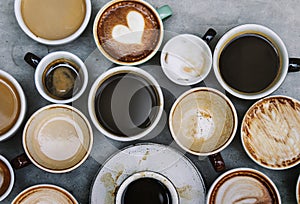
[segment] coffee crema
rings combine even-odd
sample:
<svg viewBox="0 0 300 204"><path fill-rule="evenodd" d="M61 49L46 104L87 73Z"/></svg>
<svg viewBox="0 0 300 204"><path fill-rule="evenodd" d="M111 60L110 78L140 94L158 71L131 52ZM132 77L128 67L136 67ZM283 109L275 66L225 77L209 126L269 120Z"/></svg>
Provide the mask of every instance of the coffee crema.
<svg viewBox="0 0 300 204"><path fill-rule="evenodd" d="M121 1L113 4L104 11L99 20L97 31L97 36L100 44L106 53L116 60L124 62L135 62L145 58L155 50L159 42L160 36L160 24L155 13L149 8L141 2L137 1Z"/></svg>
<svg viewBox="0 0 300 204"><path fill-rule="evenodd" d="M151 178L141 178L134 181L127 186L123 193L122 197L121 204L172 204L172 200L170 192L167 188L161 181Z"/></svg>
<svg viewBox="0 0 300 204"><path fill-rule="evenodd" d="M95 100L95 108L96 116L100 124L108 131L116 135L125 137L139 134L149 127L153 122L158 113L160 101L159 100L155 88L145 79L137 74L129 73L119 73L108 78L100 85L96 93Z"/></svg>
<svg viewBox="0 0 300 204"><path fill-rule="evenodd" d="M9 79L6 78L2 76L0 76L0 136L8 132L14 125L18 119L18 118L20 114L21 104L20 97L16 88Z"/></svg>
<svg viewBox="0 0 300 204"><path fill-rule="evenodd" d="M249 171L237 171L227 175L218 182L212 191L211 195L208 199L208 203L212 204L219 203L233 203L237 204L241 203L254 203L275 204L279 204L279 199L274 188L267 179L253 172Z"/></svg>
<svg viewBox="0 0 300 204"><path fill-rule="evenodd" d="M219 57L219 70L222 77L226 84L232 88L238 91L245 93L257 93L262 91L266 89L271 86L278 76L280 68L280 59L278 53L276 49L270 41L263 36L256 34L243 34L238 36L229 42L224 48L221 53Z"/></svg>
<svg viewBox="0 0 300 204"><path fill-rule="evenodd" d="M21 5L21 12L24 22L30 31L35 35L40 38L51 40L58 40L63 39L71 35L77 31L80 27L84 20L86 12L86 7L85 0L26 0L22 0Z"/></svg>
<svg viewBox="0 0 300 204"><path fill-rule="evenodd" d="M264 166L272 168L285 168L293 166L300 162L300 144L299 135L300 129L299 125L300 117L300 103L297 101L287 97L281 96L273 96L260 100L249 109L244 117L242 124L242 138L245 148L254 160Z"/></svg>
<svg viewBox="0 0 300 204"><path fill-rule="evenodd" d="M11 180L11 174L9 169L7 165L1 160L0 161L0 197L8 190Z"/></svg>

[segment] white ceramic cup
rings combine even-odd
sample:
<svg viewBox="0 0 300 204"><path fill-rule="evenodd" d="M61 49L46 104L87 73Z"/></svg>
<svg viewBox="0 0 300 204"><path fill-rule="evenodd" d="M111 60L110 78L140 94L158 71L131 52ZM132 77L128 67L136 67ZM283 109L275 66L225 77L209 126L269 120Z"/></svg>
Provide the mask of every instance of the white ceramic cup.
<svg viewBox="0 0 300 204"><path fill-rule="evenodd" d="M177 191L175 187L171 181L169 179L162 175L158 173L151 171L141 171L143 172L138 172L131 175L122 182L118 189L115 200L115 204L123 204L122 201L122 197L128 185L135 181L139 179L146 178L150 178L158 180L160 182L165 185L165 186L168 190L170 194L171 199L172 199L171 203L174 204L179 204L179 199Z"/></svg>
<svg viewBox="0 0 300 204"><path fill-rule="evenodd" d="M21 28L25 33L27 35L34 40L40 43L48 45L60 45L68 43L74 40L80 36L83 32L87 26L90 19L91 13L91 1L89 0L85 0L86 8L85 17L81 25L76 32L75 32L69 36L63 39L55 40L51 40L45 39L38 37L33 33L31 31L26 25L22 17L21 8L21 4L23 0L15 0L14 5L14 10L16 18L18 23Z"/></svg>
<svg viewBox="0 0 300 204"><path fill-rule="evenodd" d="M234 28L225 33L218 42L215 48L213 56L213 66L214 72L218 81L225 90L234 96L244 99L257 99L262 98L270 94L276 90L283 82L287 74L289 69L292 71L297 71L292 67L295 63L299 63L299 59L289 59L288 53L286 47L281 39L275 32L268 28L264 26L255 24L244 24L246 25L241 25ZM246 93L238 91L233 88L224 81L220 72L219 60L223 49L234 39L245 34L255 34L260 35L269 40L278 53L279 59L279 72L274 80L268 87L261 91L256 93Z"/></svg>
<svg viewBox="0 0 300 204"><path fill-rule="evenodd" d="M224 173L216 179L209 189L207 196L206 204L229 203L235 203L235 201L239 201L241 203L268 203L281 204L281 198L278 190L276 186L268 176L257 170L248 168L237 168L228 171Z"/></svg>
<svg viewBox="0 0 300 204"><path fill-rule="evenodd" d="M10 163L4 156L0 155L0 159L6 166L9 170L10 174L10 183L5 193L1 195L0 196L0 202L4 200L10 193L12 191L15 179L15 177L13 169ZM0 177L0 182L3 182L3 178ZM0 183L0 188L2 184L3 183Z"/></svg>
<svg viewBox="0 0 300 204"><path fill-rule="evenodd" d="M211 69L212 65L212 53L208 44L212 40L216 33L213 29L209 29L206 33L203 38L190 34L184 34L178 35L169 40L164 46L162 50L160 60L163 72L171 81L177 84L182 85L193 85L198 83L205 79L209 73Z"/></svg>
<svg viewBox="0 0 300 204"><path fill-rule="evenodd" d="M63 103L65 104L70 103L78 99L84 92L87 86L88 82L88 72L86 67L83 61L77 56L69 52L63 51L58 51L50 53L41 59L33 54L31 53L27 53L24 58L26 62L36 69L34 78L36 87L41 96L47 100L53 103ZM44 72L47 67L53 62L60 59L65 59L70 61L76 65L79 69L78 71L81 80L81 84L79 89L71 98L67 99L59 99L52 97L51 96L47 94L47 92L43 83ZM76 79L75 82L76 84Z"/></svg>
<svg viewBox="0 0 300 204"><path fill-rule="evenodd" d="M158 123L162 115L164 107L164 99L162 91L157 81L147 72L139 68L128 66L122 66L120 67L116 67L108 70L98 77L92 86L90 90L88 101L88 108L90 117L93 123L98 130L103 134L109 138L119 141L131 141L135 140L140 139L144 137L154 129ZM134 135L121 136L114 134L105 128L97 118L95 104L95 100L97 91L106 80L111 77L119 74L131 74L136 75L146 80L148 84L154 88L158 102L158 107L153 107L159 109L156 111L156 115L155 117L149 126L139 133Z"/></svg>
<svg viewBox="0 0 300 204"><path fill-rule="evenodd" d="M1 76L9 80L15 88L17 90L20 100L20 109L18 118L13 126L7 132L2 135L0 135L0 142L7 139L13 135L18 129L21 125L24 119L27 108L27 104L24 92L22 88L15 78L6 72L2 70L0 70L0 76Z"/></svg>
<svg viewBox="0 0 300 204"><path fill-rule="evenodd" d="M50 203L69 204L78 204L78 202L74 197L73 195L63 188L55 185L49 184L40 184L29 187L18 194L14 200L13 199L12 204L19 204L40 203Z"/></svg>

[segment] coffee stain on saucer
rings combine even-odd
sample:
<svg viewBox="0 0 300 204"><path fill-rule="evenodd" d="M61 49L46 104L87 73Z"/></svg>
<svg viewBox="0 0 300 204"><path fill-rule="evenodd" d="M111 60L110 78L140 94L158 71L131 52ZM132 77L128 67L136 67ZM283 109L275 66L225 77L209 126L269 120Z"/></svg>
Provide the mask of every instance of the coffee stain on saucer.
<svg viewBox="0 0 300 204"><path fill-rule="evenodd" d="M187 185L179 188L176 188L177 191L180 198L183 198L188 200L192 200L193 197L192 192L192 187L191 185Z"/></svg>
<svg viewBox="0 0 300 204"><path fill-rule="evenodd" d="M147 150L142 158L139 162L140 165L142 163L140 162L147 160L148 157L150 153L149 150Z"/></svg>

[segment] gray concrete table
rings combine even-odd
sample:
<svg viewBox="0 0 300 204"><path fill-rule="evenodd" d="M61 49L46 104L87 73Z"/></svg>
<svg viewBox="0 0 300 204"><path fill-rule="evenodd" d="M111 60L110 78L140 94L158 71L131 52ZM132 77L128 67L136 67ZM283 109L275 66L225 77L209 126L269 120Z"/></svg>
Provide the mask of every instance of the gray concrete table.
<svg viewBox="0 0 300 204"><path fill-rule="evenodd" d="M164 22L166 33L165 42L168 38L177 34L188 33L202 36L209 27L214 28L218 34L212 42L212 50L221 35L231 28L244 23L256 23L264 25L275 31L285 43L290 56L300 57L300 2L296 0L223 0L206 1L202 0L187 0L183 1L175 0L148 0L151 4L157 7L167 4L172 7L174 15ZM14 16L13 0L1 0L0 5L0 68L12 74L20 83L25 91L28 103L28 108L26 119L39 108L49 103L40 96L35 88L33 80L34 70L23 61L24 54L30 51L39 55L43 56L50 52L61 50L69 51L77 55L91 66L99 66L99 70L90 68L90 75L93 80L106 69L115 65L106 61L96 49L92 34L92 26L95 15L98 11L108 0L92 0L93 11L90 23L84 33L75 41L63 46L46 46L35 42L25 35L19 27ZM16 195L24 189L35 184L46 183L56 184L68 190L77 198L80 203L88 203L91 185L102 163L112 154L119 149L131 144L145 142L145 140L128 143L115 142L106 138L98 132L94 130L94 138L95 142L90 156L84 164L72 172L64 174L49 174L32 165L20 170L15 171L16 179L13 191L3 203L10 203ZM257 165L248 157L243 149L238 131L234 140L222 153L228 169L240 167L248 167L256 169L266 174L272 179L279 189L283 203L296 203L295 194L296 181L300 172L300 166L281 171L268 170ZM14 137L0 144L0 153L10 160L23 152L21 138L23 125ZM284 84L273 94L284 94L300 100L300 73L288 74ZM220 174L214 171L207 158L203 159L187 154L187 155L196 165L203 177L208 191L212 183ZM164 125L160 134L147 140L153 142L171 145L178 149L174 144L166 125ZM166 112L168 112L177 95L184 91L184 88L175 85L170 87L173 91L164 90L166 101ZM237 109L240 122L247 108L255 101L243 101L235 98L231 98ZM86 94L78 103L73 104L86 113ZM159 52L148 64L159 66ZM156 68L154 76L163 78L162 74ZM209 86L219 86L216 84L207 84ZM98 65L92 62L97 61Z"/></svg>

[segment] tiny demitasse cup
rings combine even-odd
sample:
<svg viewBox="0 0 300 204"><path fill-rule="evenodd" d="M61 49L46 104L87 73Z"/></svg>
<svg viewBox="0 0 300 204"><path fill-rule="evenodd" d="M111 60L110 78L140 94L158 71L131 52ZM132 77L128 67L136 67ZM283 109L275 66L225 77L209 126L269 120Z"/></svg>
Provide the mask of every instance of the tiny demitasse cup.
<svg viewBox="0 0 300 204"><path fill-rule="evenodd" d="M11 165L7 159L4 156L0 155L0 202L4 200L10 193L12 191L15 179L14 171L13 170Z"/></svg>
<svg viewBox="0 0 300 204"><path fill-rule="evenodd" d="M73 195L63 188L55 185L49 184L40 184L29 187L18 194L12 202L12 204L23 204L44 203L50 203L69 204L78 204L78 202Z"/></svg>
<svg viewBox="0 0 300 204"><path fill-rule="evenodd" d="M159 49L163 39L164 31L162 20L172 15L172 11L169 6L166 5L156 10L150 4L145 1L137 0L114 0L109 2L100 9L94 21L93 30L94 39L97 46L100 51L106 58L114 63L122 65L136 65L144 63L154 56Z"/></svg>
<svg viewBox="0 0 300 204"><path fill-rule="evenodd" d="M169 128L172 136L175 141L182 149L191 154L203 157L208 156L216 171L224 171L225 165L219 153L229 145L233 139L236 133L238 121L236 110L232 103L224 94L213 88L201 87L197 87L189 90L183 93L174 103L171 109L169 117Z"/></svg>
<svg viewBox="0 0 300 204"><path fill-rule="evenodd" d="M178 35L169 40L162 49L160 61L164 74L173 82L180 85L193 85L198 83L205 79L209 73L211 69L212 65L212 53L208 44L212 40L216 33L213 29L209 29L202 38L195 35L189 34L184 34Z"/></svg>
<svg viewBox="0 0 300 204"><path fill-rule="evenodd" d="M91 151L93 140L93 132L88 120L78 109L68 105L57 104L53 104L41 108L32 115L27 122L23 131L23 136L22 140L25 153L12 160L13 167L17 169L25 166L30 163L32 163L39 168L50 173L63 173L71 171L79 167L88 157Z"/></svg>
<svg viewBox="0 0 300 204"><path fill-rule="evenodd" d="M279 95L274 95L261 99L251 106L246 113L243 119L241 127L241 138L243 146L246 152L251 159L258 164L266 168L274 170L279 170L291 168L299 164L300 160L299 156L300 152L300 144L299 135L300 129L299 125L300 115L300 102L297 100L290 97Z"/></svg>
<svg viewBox="0 0 300 204"><path fill-rule="evenodd" d="M167 178L161 174L155 172L149 171L141 171L143 172L138 172L131 175L122 182L118 189L115 200L115 204L124 204L128 203L133 204L142 204L140 203L147 204L179 204L179 199L177 191L175 187L171 181Z"/></svg>
<svg viewBox="0 0 300 204"><path fill-rule="evenodd" d="M80 36L83 32L87 26L90 19L91 13L91 0L59 0L61 1L45 0L42 1L38 0L15 0L14 6L14 10L17 21L20 27L25 33L27 35L34 40L40 43L48 45L59 45L68 43L74 40Z"/></svg>
<svg viewBox="0 0 300 204"><path fill-rule="evenodd" d="M15 78L6 72L0 69L0 127L0 142L7 139L12 136L13 136L21 125L24 119L27 107L26 99L24 92L22 88Z"/></svg>
<svg viewBox="0 0 300 204"><path fill-rule="evenodd" d="M279 192L277 188L270 178L261 172L253 169L247 168L237 168L228 171L224 173L216 179L210 188L208 192L206 204L234 203L253 203L276 204L281 204L281 200Z"/></svg>
<svg viewBox="0 0 300 204"><path fill-rule="evenodd" d="M213 64L214 72L218 81L224 89L232 95L244 99L257 99L265 97L275 91L283 82L288 72L299 71L300 60L295 58L289 58L287 50L281 38L273 31L265 26L254 24L246 24L235 27L223 35L216 45L213 56Z"/></svg>
<svg viewBox="0 0 300 204"><path fill-rule="evenodd" d="M77 56L69 52L63 51L58 51L50 53L41 59L35 55L31 53L27 53L24 58L25 61L34 68L36 69L34 78L36 87L41 96L47 100L53 103L63 103L65 104L73 102L79 98L84 92L87 86L88 82L88 72L86 67L82 60Z"/></svg>
<svg viewBox="0 0 300 204"><path fill-rule="evenodd" d="M98 77L92 86L89 94L88 105L89 114L94 125L101 133L110 138L119 141L131 141L139 139L145 136L153 130L159 122L163 112L164 100L162 91L157 81L147 72L139 68L127 66L111 68Z"/></svg>

